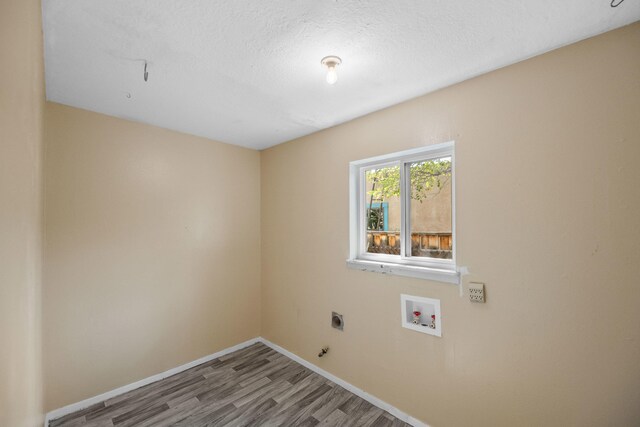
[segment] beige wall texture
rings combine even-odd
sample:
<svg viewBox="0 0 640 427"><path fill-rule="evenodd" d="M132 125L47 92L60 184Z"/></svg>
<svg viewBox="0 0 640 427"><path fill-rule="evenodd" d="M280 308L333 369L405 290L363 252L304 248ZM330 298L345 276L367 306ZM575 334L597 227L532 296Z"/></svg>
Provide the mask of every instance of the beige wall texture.
<svg viewBox="0 0 640 427"><path fill-rule="evenodd" d="M0 304L0 426L15 427L40 425L42 417L41 399L40 302L41 240L41 177L40 173L44 95L42 55L42 39L40 23L40 2L35 0L1 0L0 5Z"/></svg>
<svg viewBox="0 0 640 427"><path fill-rule="evenodd" d="M45 407L48 411L148 377L260 335L260 152L245 149L47 102L45 120L47 135L45 143L45 251L43 309Z"/></svg>
<svg viewBox="0 0 640 427"><path fill-rule="evenodd" d="M261 158L263 331L265 337L433 426L633 426L640 420L640 292L636 268L640 250L640 24L635 24L485 75L344 124L264 151ZM471 304L457 286L346 269L348 250L348 162L448 140L456 140L458 258L472 273L463 280L486 282L487 304ZM426 335L400 327L400 293L441 299L443 338ZM329 327L332 309L346 316L343 333ZM318 359L316 355L323 344L331 347L328 357ZM323 200L323 209L308 209L317 200Z"/></svg>
<svg viewBox="0 0 640 427"><path fill-rule="evenodd" d="M442 189L433 190L430 195L421 201L415 200L411 200L411 220L412 232L452 232L451 204L452 196L451 180L449 179L443 182ZM393 197L388 200L389 226L389 230L400 231L401 205L398 197Z"/></svg>

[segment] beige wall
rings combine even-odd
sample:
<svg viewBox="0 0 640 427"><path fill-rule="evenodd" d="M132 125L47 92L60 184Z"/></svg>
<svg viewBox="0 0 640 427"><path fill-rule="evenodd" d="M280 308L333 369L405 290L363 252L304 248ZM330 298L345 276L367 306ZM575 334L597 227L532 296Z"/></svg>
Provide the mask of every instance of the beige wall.
<svg viewBox="0 0 640 427"><path fill-rule="evenodd" d="M40 425L42 416L41 400L40 303L41 226L41 174L42 112L44 101L42 54L42 40L40 22L40 2L33 0L3 0L0 4L0 426L23 427Z"/></svg>
<svg viewBox="0 0 640 427"><path fill-rule="evenodd" d="M145 378L260 335L260 152L254 151L58 105L47 102L45 121L47 132L45 147L45 240L44 296L45 408L51 410Z"/></svg>
<svg viewBox="0 0 640 427"><path fill-rule="evenodd" d="M500 70L322 132L262 152L262 240L263 336L434 426L632 426L640 420L640 335L638 302L640 298L636 266L640 251L640 166L640 24L636 24ZM456 141L458 261L470 269L464 287L472 280L487 282L487 304L471 304L456 286L346 269L348 246L348 162L452 139ZM438 298L442 300L443 337L438 338L400 328L400 293ZM329 327L332 309L345 315L345 332L338 332ZM319 360L316 355L323 344L331 347L329 356ZM313 196L331 209L313 209Z"/></svg>
<svg viewBox="0 0 640 427"><path fill-rule="evenodd" d="M451 188L451 180L446 180L441 189L434 190L430 196L420 201L412 200L411 207L411 218L412 232L452 232L451 222L451 201L452 197ZM401 205L398 196L388 199L389 207L389 230L400 231Z"/></svg>

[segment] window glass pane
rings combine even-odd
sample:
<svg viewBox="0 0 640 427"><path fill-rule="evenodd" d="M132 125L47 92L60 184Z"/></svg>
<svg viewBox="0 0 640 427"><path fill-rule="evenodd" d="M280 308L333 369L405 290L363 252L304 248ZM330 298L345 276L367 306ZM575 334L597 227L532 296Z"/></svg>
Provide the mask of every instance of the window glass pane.
<svg viewBox="0 0 640 427"><path fill-rule="evenodd" d="M366 184L364 196L364 210L366 229L366 252L396 255L400 255L400 172L399 165L368 170L365 174Z"/></svg>
<svg viewBox="0 0 640 427"><path fill-rule="evenodd" d="M452 259L452 215L451 156L424 161L414 162L409 165L410 185L410 208L411 256L446 259Z"/></svg>

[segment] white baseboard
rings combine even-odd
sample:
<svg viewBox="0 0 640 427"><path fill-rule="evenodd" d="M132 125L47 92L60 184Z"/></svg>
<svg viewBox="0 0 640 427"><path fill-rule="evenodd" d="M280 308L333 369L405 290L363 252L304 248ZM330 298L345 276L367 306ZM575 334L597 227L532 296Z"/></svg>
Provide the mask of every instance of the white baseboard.
<svg viewBox="0 0 640 427"><path fill-rule="evenodd" d="M326 371L289 351L261 337L257 340L261 342L320 375L335 383L354 394L374 405L384 410L399 419L415 427L429 427L428 424L414 418L402 411L378 398L343 380Z"/></svg>
<svg viewBox="0 0 640 427"><path fill-rule="evenodd" d="M217 358L244 348L259 342L264 344L315 372L374 405L386 411L397 418L415 427L429 427L428 425L412 417L391 405L351 384L335 376L315 365L262 337L257 337L207 356L201 358L180 366L104 393L58 409L48 412L45 417L44 427L48 427L49 421L83 409L95 404L155 382Z"/></svg>
<svg viewBox="0 0 640 427"><path fill-rule="evenodd" d="M44 423L44 427L48 427L50 421L83 409L95 404L136 389L176 374L184 371L193 367L223 356L254 344L261 340L258 338L254 338L244 342L180 366L121 387L81 401L51 411L46 414Z"/></svg>

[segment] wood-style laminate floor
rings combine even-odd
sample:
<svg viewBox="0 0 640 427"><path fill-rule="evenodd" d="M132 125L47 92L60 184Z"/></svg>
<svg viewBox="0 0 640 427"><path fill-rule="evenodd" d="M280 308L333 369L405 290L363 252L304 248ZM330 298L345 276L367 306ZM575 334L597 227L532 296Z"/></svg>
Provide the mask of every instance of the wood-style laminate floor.
<svg viewBox="0 0 640 427"><path fill-rule="evenodd" d="M251 346L200 365L170 377L51 421L50 427L76 427L81 426L104 427L150 426L305 426L323 425L328 426L409 426L388 413L261 343Z"/></svg>

